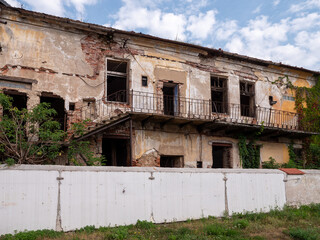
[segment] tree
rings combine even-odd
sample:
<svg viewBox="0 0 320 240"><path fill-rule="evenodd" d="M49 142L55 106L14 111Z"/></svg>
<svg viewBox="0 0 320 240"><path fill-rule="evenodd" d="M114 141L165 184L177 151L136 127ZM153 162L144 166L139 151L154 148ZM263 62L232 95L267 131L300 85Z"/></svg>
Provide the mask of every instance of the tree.
<svg viewBox="0 0 320 240"><path fill-rule="evenodd" d="M11 160L11 163L24 164L42 164L54 159L60 154L60 146L66 135L64 131L60 130L60 124L52 118L56 113L55 109L50 108L50 104L46 103L40 103L31 110L14 108L11 102L11 98L0 92L0 104L5 114L1 117L0 126L0 152L7 159Z"/></svg>

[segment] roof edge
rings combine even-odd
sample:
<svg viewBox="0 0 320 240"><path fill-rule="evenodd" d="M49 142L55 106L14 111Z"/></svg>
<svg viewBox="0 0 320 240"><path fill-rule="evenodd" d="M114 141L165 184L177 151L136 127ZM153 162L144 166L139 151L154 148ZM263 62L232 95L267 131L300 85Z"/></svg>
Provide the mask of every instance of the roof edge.
<svg viewBox="0 0 320 240"><path fill-rule="evenodd" d="M137 32L131 31L122 30L91 23L87 23L77 20L46 14L19 8L12 7L8 4L9 5L2 8L6 9L11 10L21 13L19 14L29 15L40 18L63 22L65 24L70 24L83 31L97 32L98 34L109 33L111 32L116 33L145 38L169 43L197 49L201 50L206 51L214 56L218 56L253 63L264 66L274 65L275 66L293 69L295 70L308 72L317 76L320 76L320 71L313 70L301 67L284 64L280 62L274 62L270 60L265 60L257 58L230 52L220 49L210 48L199 45L179 41L175 40L167 39ZM4 0L0 0L0 2L5 2Z"/></svg>

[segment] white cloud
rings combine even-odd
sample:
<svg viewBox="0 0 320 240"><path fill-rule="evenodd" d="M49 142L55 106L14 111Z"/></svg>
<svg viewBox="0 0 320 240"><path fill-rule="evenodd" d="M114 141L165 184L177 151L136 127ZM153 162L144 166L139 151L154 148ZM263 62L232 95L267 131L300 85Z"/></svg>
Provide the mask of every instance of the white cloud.
<svg viewBox="0 0 320 240"><path fill-rule="evenodd" d="M273 2L273 6L275 6L279 5L280 1L281 0L274 0Z"/></svg>
<svg viewBox="0 0 320 240"><path fill-rule="evenodd" d="M188 20L188 25L186 29L191 33L191 37L195 39L206 39L211 32L213 28L213 26L216 22L215 15L215 11L211 10L205 14L201 13L197 16L190 16Z"/></svg>
<svg viewBox="0 0 320 240"><path fill-rule="evenodd" d="M234 20L227 20L227 21L220 23L219 22L219 27L216 29L215 36L218 41L222 41L227 40L238 30L237 22Z"/></svg>
<svg viewBox="0 0 320 240"><path fill-rule="evenodd" d="M13 7L21 7L21 3L16 0L6 0L7 3Z"/></svg>
<svg viewBox="0 0 320 240"><path fill-rule="evenodd" d="M291 25L292 31L296 31L303 30L320 26L320 15L317 13L310 13L310 14L300 17L296 18L291 21Z"/></svg>
<svg viewBox="0 0 320 240"><path fill-rule="evenodd" d="M32 9L32 10L49 14L64 17L66 14L66 6L71 7L69 6L74 7L76 11L77 17L79 20L85 13L85 5L93 5L97 3L97 0L65 0L67 1L59 0L46 0L48 1L40 0L21 0L21 2L27 3ZM15 0L9 0L15 2L17 1Z"/></svg>
<svg viewBox="0 0 320 240"><path fill-rule="evenodd" d="M77 12L78 19L82 18L85 13L85 5L93 5L97 3L97 0L66 0L66 4L69 5L73 5L75 8Z"/></svg>
<svg viewBox="0 0 320 240"><path fill-rule="evenodd" d="M51 1L35 0L24 0L24 2L25 2L31 6L33 11L43 12L49 14L60 16L64 16L65 12L62 1L60 0Z"/></svg>
<svg viewBox="0 0 320 240"><path fill-rule="evenodd" d="M318 24L320 16L317 14L310 14L301 18L291 19L283 19L277 23L271 23L266 16L261 16L248 22L247 26L235 29L224 47L229 51L263 59L286 63L286 64L302 66L308 68L319 70L320 66L320 61L318 54L320 51L320 30L315 32L309 31L307 27L303 28L303 25L310 21ZM289 42L289 35L291 35L295 36L293 40Z"/></svg>
<svg viewBox="0 0 320 240"><path fill-rule="evenodd" d="M166 12L160 9L160 6L155 5L155 3L148 3L142 6L141 2L137 2L136 0L123 0L124 5L120 9L114 17L115 21L112 27L127 30L144 31L142 32L158 36L165 38L183 41L191 41L205 40L213 30L213 27L216 22L215 16L216 12L214 10L210 10L205 13L202 13L190 15L176 12ZM201 1L204 5L207 1ZM194 0L188 0L192 2Z"/></svg>
<svg viewBox="0 0 320 240"><path fill-rule="evenodd" d="M320 8L320 0L307 0L305 1L304 1L300 3L291 5L291 7L289 9L290 12L298 12L315 8Z"/></svg>
<svg viewBox="0 0 320 240"><path fill-rule="evenodd" d="M252 12L253 14L257 14L261 12L261 9L262 5L261 4L255 8Z"/></svg>

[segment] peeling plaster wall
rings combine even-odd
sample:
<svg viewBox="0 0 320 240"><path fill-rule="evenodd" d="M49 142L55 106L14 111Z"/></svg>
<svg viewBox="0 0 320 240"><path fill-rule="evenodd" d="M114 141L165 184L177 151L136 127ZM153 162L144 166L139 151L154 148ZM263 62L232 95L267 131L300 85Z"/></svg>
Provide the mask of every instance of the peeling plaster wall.
<svg viewBox="0 0 320 240"><path fill-rule="evenodd" d="M294 102L283 99L283 95L294 96L294 92L285 88L283 83L271 84L281 77L287 75L290 81L297 86L305 86L309 87L315 84L315 78L309 73L271 65L267 66L258 65L243 61L237 61L221 57L211 56L204 50L121 34L100 34L78 30L68 25L47 23L36 19L21 19L16 12L11 15L1 11L1 16L8 19L6 24L0 24L0 41L2 49L0 61L0 74L37 80L38 84L32 84L32 90L16 89L27 93L29 108L39 103L40 92L51 92L65 99L65 107L68 111L70 102L75 102L77 107L81 106L83 98L92 98L99 100L105 96L106 67L105 62L106 58L129 59L128 85L130 90L145 92L152 94L163 94L161 89L163 82L172 81L179 84L179 97L207 100L211 99L210 76L220 76L228 78L228 104L240 104L240 98L239 81L249 81L255 83L255 105L270 109L269 96L273 96L276 103L272 109L294 111ZM223 141L230 140L233 144L233 168L240 167L238 155L237 140L218 137L201 136L196 131L180 133L169 133L165 131L135 130L136 136L134 150L136 159L140 157L152 148L164 155L184 155L185 167L196 167L196 162L202 160L204 167L209 166L212 159L211 147L208 142L215 139ZM262 160L266 161L271 156L281 163L288 160L286 145L281 143L271 143L265 142L261 152ZM148 87L142 87L141 81L142 76L148 76Z"/></svg>
<svg viewBox="0 0 320 240"><path fill-rule="evenodd" d="M154 158L154 166L160 166L159 156L163 155L178 156L184 156L184 167L196 168L197 161L202 161L203 165L203 168L211 168L213 163L212 154L212 143L227 143L232 144L231 154L232 158L232 168L241 168L238 149L238 141L235 139L223 137L205 136L207 135L199 134L194 128L190 127L187 129L181 131L178 127L171 125L173 126L166 126L163 130L155 128L157 127L135 130L135 144L134 148L135 158L138 162L145 159ZM148 154L152 150L152 157ZM156 151L158 155L153 155L154 151Z"/></svg>

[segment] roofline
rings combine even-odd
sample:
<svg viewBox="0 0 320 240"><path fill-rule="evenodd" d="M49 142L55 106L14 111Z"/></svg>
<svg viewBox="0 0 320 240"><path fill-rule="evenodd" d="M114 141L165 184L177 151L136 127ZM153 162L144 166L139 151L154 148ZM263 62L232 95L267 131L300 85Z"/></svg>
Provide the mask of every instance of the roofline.
<svg viewBox="0 0 320 240"><path fill-rule="evenodd" d="M320 71L311 70L301 67L284 64L280 62L274 62L269 60L265 60L247 56L239 54L233 53L219 49L210 48L194 44L173 40L158 37L146 34L134 32L135 31L127 31L113 28L91 23L86 23L78 20L68 19L70 18L59 17L43 13L12 7L10 5L3 8L10 10L13 10L22 14L44 19L48 19L61 22L67 24L73 25L83 31L98 32L99 34L116 33L145 38L177 45L194 48L201 50L206 51L213 56L218 56L253 63L264 66L274 65L275 66L288 68L296 70L308 72L318 76L320 76ZM2 2L4 0L0 0Z"/></svg>
<svg viewBox="0 0 320 240"><path fill-rule="evenodd" d="M1 4L7 7L11 7L10 3L9 5L5 0L0 0L0 6Z"/></svg>

